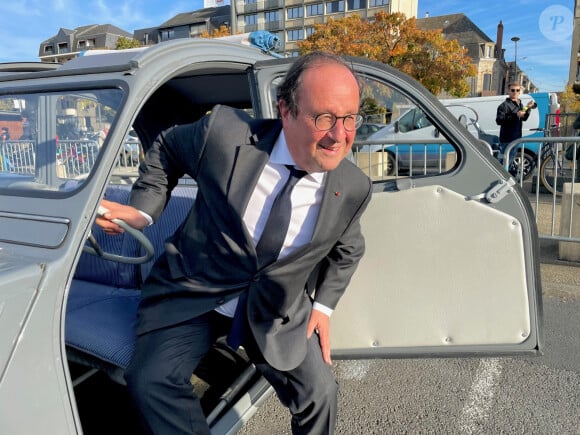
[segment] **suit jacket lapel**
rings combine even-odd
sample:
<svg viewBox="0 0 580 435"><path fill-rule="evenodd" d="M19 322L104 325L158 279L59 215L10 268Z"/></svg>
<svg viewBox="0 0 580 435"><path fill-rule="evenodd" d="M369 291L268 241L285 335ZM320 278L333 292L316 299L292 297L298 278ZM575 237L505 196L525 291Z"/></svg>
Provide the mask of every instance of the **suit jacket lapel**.
<svg viewBox="0 0 580 435"><path fill-rule="evenodd" d="M248 143L244 144L238 145L237 149L236 162L231 175L230 184L228 191L228 199L234 209L238 211L242 216L263 169L267 162L270 154L281 129L281 123L276 120L270 120L265 123L257 121L250 124L251 131L253 132L252 136L248 138Z"/></svg>

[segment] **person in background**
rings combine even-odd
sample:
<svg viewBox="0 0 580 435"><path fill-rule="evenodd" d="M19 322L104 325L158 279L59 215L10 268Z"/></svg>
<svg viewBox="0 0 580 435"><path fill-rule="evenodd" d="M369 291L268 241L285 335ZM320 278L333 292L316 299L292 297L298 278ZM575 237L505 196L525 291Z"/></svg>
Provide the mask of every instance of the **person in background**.
<svg viewBox="0 0 580 435"><path fill-rule="evenodd" d="M11 158L7 155L10 153L9 150L4 147L0 147L0 171L9 172L15 169ZM2 127L0 131L0 142L5 142L10 140L10 136L9 131L7 127Z"/></svg>
<svg viewBox="0 0 580 435"><path fill-rule="evenodd" d="M109 131L109 125L105 125L102 129L98 131L98 139L97 137L99 147L102 146L105 140L108 135Z"/></svg>
<svg viewBox="0 0 580 435"><path fill-rule="evenodd" d="M11 135L10 137L9 129L6 127L2 127L0 133L0 141L4 142L10 140Z"/></svg>
<svg viewBox="0 0 580 435"><path fill-rule="evenodd" d="M143 287L138 311L136 348L125 377L131 395L148 429L155 434L211 434L201 408L190 384L191 373L219 335L226 335L233 350L242 344L249 357L275 389L281 402L290 409L293 434L326 435L334 433L337 414L337 384L331 370L330 318L365 252L360 219L372 195L372 183L361 170L346 159L363 118L359 113L360 86L357 77L343 58L317 51L297 58L277 92L280 119L253 120L246 112L219 105L195 123L174 127L160 134L146 154L127 206L104 200L101 205L110 210L96 220L108 234L122 232L110 219L119 218L140 229L158 220L174 186L185 173L197 181L198 191L192 210L177 232L166 243L166 251L156 263Z"/></svg>
<svg viewBox="0 0 580 435"><path fill-rule="evenodd" d="M523 122L527 121L530 115L530 110L536 107L535 102L531 101L524 107L520 99L521 87L518 82L513 82L508 85L509 93L507 98L498 106L496 116L496 123L500 126L499 147L500 153L503 155L507 146L513 141L522 137ZM510 154L510 162L516 157L517 148L514 148ZM510 166L510 173L516 175L517 169L512 163Z"/></svg>

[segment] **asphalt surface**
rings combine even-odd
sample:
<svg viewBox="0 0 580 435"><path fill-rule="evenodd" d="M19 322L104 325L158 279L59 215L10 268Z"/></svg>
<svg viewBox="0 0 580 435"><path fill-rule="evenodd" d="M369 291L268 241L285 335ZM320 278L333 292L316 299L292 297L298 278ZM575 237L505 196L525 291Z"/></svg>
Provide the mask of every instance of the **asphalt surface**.
<svg viewBox="0 0 580 435"><path fill-rule="evenodd" d="M420 359L348 361L334 361L334 370L340 386L339 415L336 432L341 435L408 434L580 434L580 263L561 261L558 257L558 242L542 242L540 262L543 291L544 344L542 356L509 358ZM273 394L241 431L240 435L290 434L290 417Z"/></svg>

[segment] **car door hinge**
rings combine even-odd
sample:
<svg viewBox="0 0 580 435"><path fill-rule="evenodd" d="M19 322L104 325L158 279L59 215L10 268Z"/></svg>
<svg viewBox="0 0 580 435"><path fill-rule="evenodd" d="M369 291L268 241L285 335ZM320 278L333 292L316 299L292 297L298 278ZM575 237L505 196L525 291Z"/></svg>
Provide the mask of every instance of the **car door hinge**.
<svg viewBox="0 0 580 435"><path fill-rule="evenodd" d="M466 200L485 200L490 203L496 203L500 201L505 197L513 192L513 187L517 182L511 177L507 180L499 180L489 189L487 191L477 195L467 197Z"/></svg>

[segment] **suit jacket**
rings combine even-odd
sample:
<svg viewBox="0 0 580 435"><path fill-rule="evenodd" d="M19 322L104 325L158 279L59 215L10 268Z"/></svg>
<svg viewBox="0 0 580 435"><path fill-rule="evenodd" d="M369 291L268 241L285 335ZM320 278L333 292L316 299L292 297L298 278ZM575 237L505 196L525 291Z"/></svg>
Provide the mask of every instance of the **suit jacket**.
<svg viewBox="0 0 580 435"><path fill-rule="evenodd" d="M245 208L281 129L280 120L254 120L242 111L223 106L216 106L209 115L192 124L174 127L162 133L149 150L131 194L131 204L156 219L160 216L173 188L181 176L187 174L197 181L198 188L197 197L188 216L176 232L166 243L166 251L155 264L143 288L138 320L138 334L186 320L213 309L248 289L248 322L259 348L267 362L279 370L288 370L297 366L306 354L306 327L312 307L312 289L305 284L310 281L316 284L313 299L331 308L335 308L364 252L364 243L359 220L371 197L371 182L355 165L345 160L334 170L327 174L322 203L311 242L272 264L259 269L253 243L243 222Z"/></svg>

